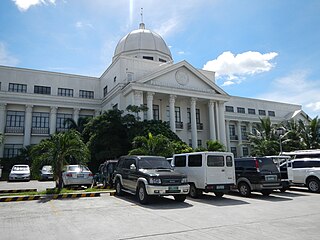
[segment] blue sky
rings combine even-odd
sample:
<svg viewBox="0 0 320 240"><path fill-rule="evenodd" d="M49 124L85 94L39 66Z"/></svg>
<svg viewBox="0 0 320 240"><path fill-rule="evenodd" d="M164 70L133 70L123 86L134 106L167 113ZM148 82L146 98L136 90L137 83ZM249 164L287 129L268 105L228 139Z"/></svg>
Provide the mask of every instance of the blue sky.
<svg viewBox="0 0 320 240"><path fill-rule="evenodd" d="M140 9L144 9L143 19L147 28L160 34L169 46L175 62L186 60L197 68L216 71L216 83L230 95L271 100L302 105L304 111L312 117L320 115L320 0L314 0L184 0L115 0L0 0L0 65L68 73L99 77L110 64L117 42L130 31L137 29L141 20Z"/></svg>

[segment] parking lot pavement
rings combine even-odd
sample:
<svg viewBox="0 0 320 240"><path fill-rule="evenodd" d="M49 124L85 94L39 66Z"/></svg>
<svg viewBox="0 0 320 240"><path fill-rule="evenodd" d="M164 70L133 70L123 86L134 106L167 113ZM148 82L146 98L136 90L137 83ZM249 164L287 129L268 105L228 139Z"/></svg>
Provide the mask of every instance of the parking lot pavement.
<svg viewBox="0 0 320 240"><path fill-rule="evenodd" d="M37 189L37 191L44 191L48 188L54 188L55 186L55 182L53 181L42 181L32 180L28 182L14 182L0 181L0 190L8 190L27 189Z"/></svg>
<svg viewBox="0 0 320 240"><path fill-rule="evenodd" d="M189 198L183 203L176 202L171 198L154 198L150 205L140 205L134 196L128 195L121 197L114 197L107 195L103 195L99 198L85 198L65 200L0 203L0 226L1 240L14 239L39 239L44 238L49 239L96 239L164 239L168 240L175 239L224 239L228 240L241 239L257 239L261 240L286 239L319 239L320 219L320 194L313 194L303 190L272 194L268 197L257 194L253 194L252 198L242 198L236 192L219 199L212 194L207 194L196 200Z"/></svg>

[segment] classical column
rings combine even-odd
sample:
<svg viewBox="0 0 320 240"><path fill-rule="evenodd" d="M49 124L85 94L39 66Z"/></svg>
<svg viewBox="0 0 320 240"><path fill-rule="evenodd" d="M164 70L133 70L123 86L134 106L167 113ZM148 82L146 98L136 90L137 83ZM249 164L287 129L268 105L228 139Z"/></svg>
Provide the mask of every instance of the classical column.
<svg viewBox="0 0 320 240"><path fill-rule="evenodd" d="M251 133L252 135L253 131L253 126L252 122L249 122L248 127L249 125L249 133Z"/></svg>
<svg viewBox="0 0 320 240"><path fill-rule="evenodd" d="M241 157L243 155L242 152L242 138L241 127L241 123L243 122L239 121L237 123L238 142L238 146L239 146L237 149L237 153L238 157Z"/></svg>
<svg viewBox="0 0 320 240"><path fill-rule="evenodd" d="M212 140L216 140L215 123L214 105L214 101L212 100L210 100L208 105L209 111L209 123L210 139Z"/></svg>
<svg viewBox="0 0 320 240"><path fill-rule="evenodd" d="M141 91L135 91L134 94L134 105L141 107L139 106L143 105L143 92ZM143 121L144 120L143 117L144 117L143 114L144 116L143 112L140 111L138 114L138 116L139 120Z"/></svg>
<svg viewBox="0 0 320 240"><path fill-rule="evenodd" d="M191 98L191 109L190 107L191 115L191 130L192 146L193 148L197 148L198 146L197 129L196 116L196 98Z"/></svg>
<svg viewBox="0 0 320 240"><path fill-rule="evenodd" d="M153 95L156 93L152 92L148 92L147 95L147 108L148 106L147 119L149 120L153 120Z"/></svg>
<svg viewBox="0 0 320 240"><path fill-rule="evenodd" d="M227 145L226 140L225 123L224 108L224 102L218 102L219 119L219 130L220 128L219 132L220 142L224 145L226 146Z"/></svg>
<svg viewBox="0 0 320 240"><path fill-rule="evenodd" d="M99 116L101 111L99 110L101 109L95 109L95 114L94 112L95 116L95 117Z"/></svg>
<svg viewBox="0 0 320 240"><path fill-rule="evenodd" d="M57 107L51 107L50 116L50 135L54 134L56 131L56 119L57 111Z"/></svg>
<svg viewBox="0 0 320 240"><path fill-rule="evenodd" d="M176 132L175 117L175 100L176 96L174 95L170 95L169 103L170 119L170 126L171 130L175 133Z"/></svg>
<svg viewBox="0 0 320 240"><path fill-rule="evenodd" d="M231 151L230 142L230 132L229 130L230 120L226 120L226 140L227 144L226 146L226 150L230 152Z"/></svg>
<svg viewBox="0 0 320 240"><path fill-rule="evenodd" d="M6 104L0 104L0 132L4 138L5 127L6 113ZM0 144L0 158L2 158L3 157L4 143L3 141L3 144Z"/></svg>
<svg viewBox="0 0 320 240"><path fill-rule="evenodd" d="M24 141L23 145L24 147L30 145L31 133L32 115L32 110L33 106L31 105L26 105L25 116L24 137Z"/></svg>
<svg viewBox="0 0 320 240"><path fill-rule="evenodd" d="M80 109L79 108L75 108L74 110L73 108L73 120L76 122L74 123L78 123Z"/></svg>

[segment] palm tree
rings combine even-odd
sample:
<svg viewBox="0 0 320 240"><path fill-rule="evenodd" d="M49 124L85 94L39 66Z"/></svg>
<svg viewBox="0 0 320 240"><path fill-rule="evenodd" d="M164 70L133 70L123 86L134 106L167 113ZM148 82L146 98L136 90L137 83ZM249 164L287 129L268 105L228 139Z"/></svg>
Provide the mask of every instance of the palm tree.
<svg viewBox="0 0 320 240"><path fill-rule="evenodd" d="M315 149L320 148L320 119L318 119L318 116L311 120L311 122L307 125L306 125L300 120L299 124L300 124L302 131L302 137L306 145L306 148L309 149Z"/></svg>
<svg viewBox="0 0 320 240"><path fill-rule="evenodd" d="M134 149L129 152L130 155L148 155L161 156L168 157L172 156L174 151L172 142L166 137L161 134L154 136L153 137L151 133L149 133L147 138L143 136L138 136L133 139L133 145Z"/></svg>
<svg viewBox="0 0 320 240"><path fill-rule="evenodd" d="M305 145L301 136L301 128L298 122L294 121L295 120L291 120L283 123L282 122L282 126L285 130L285 132L282 136L282 138L280 135L280 140L283 139L282 142L283 150L286 151L293 151L299 149L304 149L305 147Z"/></svg>
<svg viewBox="0 0 320 240"><path fill-rule="evenodd" d="M91 118L89 117L80 117L79 119L78 117L77 123L74 119L70 118L65 119L64 123L64 126L68 126L69 129L73 129L77 131L81 134L82 134L85 128L85 125L89 122Z"/></svg>
<svg viewBox="0 0 320 240"><path fill-rule="evenodd" d="M52 165L55 178L58 183L58 189L61 190L63 185L62 182L62 172L64 165L68 164L72 161L76 161L77 163L84 164L89 160L90 154L88 149L86 145L82 141L79 133L73 130L67 132L61 133L56 133L52 135L50 139L43 140L37 145L32 148L33 169L40 169L40 166L46 164Z"/></svg>
<svg viewBox="0 0 320 240"><path fill-rule="evenodd" d="M217 141L211 140L209 140L206 142L207 146L207 150L210 151L216 151L225 152L225 146L219 142Z"/></svg>

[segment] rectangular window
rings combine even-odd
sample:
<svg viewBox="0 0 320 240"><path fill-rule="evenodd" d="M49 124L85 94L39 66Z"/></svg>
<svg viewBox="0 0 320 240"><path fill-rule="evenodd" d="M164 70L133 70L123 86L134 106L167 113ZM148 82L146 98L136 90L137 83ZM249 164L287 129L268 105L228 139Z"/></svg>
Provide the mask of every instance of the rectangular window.
<svg viewBox="0 0 320 240"><path fill-rule="evenodd" d="M237 148L235 147L230 147L230 150L233 154L236 159L237 156Z"/></svg>
<svg viewBox="0 0 320 240"><path fill-rule="evenodd" d="M155 59L153 57L149 56L143 56L143 59L151 60Z"/></svg>
<svg viewBox="0 0 320 240"><path fill-rule="evenodd" d="M245 114L245 108L241 107L237 107L237 113L240 113Z"/></svg>
<svg viewBox="0 0 320 240"><path fill-rule="evenodd" d="M186 156L175 156L174 161L175 167L185 167L186 165Z"/></svg>
<svg viewBox="0 0 320 240"><path fill-rule="evenodd" d="M187 108L187 120L188 122L186 123L191 124L191 112L190 108Z"/></svg>
<svg viewBox="0 0 320 240"><path fill-rule="evenodd" d="M192 147L192 139L189 139L188 142L189 142L189 146Z"/></svg>
<svg viewBox="0 0 320 240"><path fill-rule="evenodd" d="M232 157L230 156L226 156L226 166L228 167L232 167L233 165Z"/></svg>
<svg viewBox="0 0 320 240"><path fill-rule="evenodd" d="M51 94L51 87L41 86L34 86L34 93L40 94L44 94L49 95Z"/></svg>
<svg viewBox="0 0 320 240"><path fill-rule="evenodd" d="M170 107L168 106L166 106L166 119L169 123L170 119Z"/></svg>
<svg viewBox="0 0 320 240"><path fill-rule="evenodd" d="M188 160L188 166L191 167L201 167L202 165L202 155L200 154L196 154L198 155L189 155Z"/></svg>
<svg viewBox="0 0 320 240"><path fill-rule="evenodd" d="M58 113L57 115L56 124L57 132L63 132L68 130L69 129L69 125L66 121L66 119L72 119L72 114L70 114Z"/></svg>
<svg viewBox="0 0 320 240"><path fill-rule="evenodd" d="M49 132L49 113L39 112L33 112L32 117L32 133L35 134L48 134Z"/></svg>
<svg viewBox="0 0 320 240"><path fill-rule="evenodd" d="M210 167L223 167L224 165L224 156L220 156L208 155L207 158L207 166Z"/></svg>
<svg viewBox="0 0 320 240"><path fill-rule="evenodd" d="M196 123L199 124L200 122L200 109L196 109Z"/></svg>
<svg viewBox="0 0 320 240"><path fill-rule="evenodd" d="M181 116L180 107L175 107L175 122L181 122Z"/></svg>
<svg viewBox="0 0 320 240"><path fill-rule="evenodd" d="M259 115L261 115L265 116L266 115L266 111L264 110L259 110Z"/></svg>
<svg viewBox="0 0 320 240"><path fill-rule="evenodd" d="M26 93L27 91L27 85L25 84L9 83L9 87L8 91L11 92L22 92Z"/></svg>
<svg viewBox="0 0 320 240"><path fill-rule="evenodd" d="M249 152L248 147L244 147L242 148L243 154L244 157L249 156Z"/></svg>
<svg viewBox="0 0 320 240"><path fill-rule="evenodd" d="M165 63L166 61L166 60L159 58L159 62L161 62Z"/></svg>
<svg viewBox="0 0 320 240"><path fill-rule="evenodd" d="M73 97L73 89L62 88L58 88L58 96L62 96Z"/></svg>
<svg viewBox="0 0 320 240"><path fill-rule="evenodd" d="M236 135L235 130L235 125L230 124L229 127L229 135L231 136L235 136Z"/></svg>
<svg viewBox="0 0 320 240"><path fill-rule="evenodd" d="M107 94L108 92L108 88L107 84L104 88L103 93L104 91L104 98Z"/></svg>
<svg viewBox="0 0 320 240"><path fill-rule="evenodd" d="M243 140L247 140L247 135L248 135L247 131L247 127L243 125L241 127L241 139Z"/></svg>
<svg viewBox="0 0 320 240"><path fill-rule="evenodd" d="M159 120L159 105L153 105L153 120Z"/></svg>
<svg viewBox="0 0 320 240"><path fill-rule="evenodd" d="M93 91L79 90L79 96L80 98L84 98L93 99L94 97L94 93Z"/></svg>
<svg viewBox="0 0 320 240"><path fill-rule="evenodd" d="M6 125L5 132L8 133L23 133L24 131L25 116L25 112L19 111L7 111L6 120Z"/></svg>
<svg viewBox="0 0 320 240"><path fill-rule="evenodd" d="M234 112L234 110L233 106L225 106L225 111L228 112Z"/></svg>
<svg viewBox="0 0 320 240"><path fill-rule="evenodd" d="M268 115L272 117L275 117L275 111L268 111Z"/></svg>
<svg viewBox="0 0 320 240"><path fill-rule="evenodd" d="M197 140L198 146L198 147L202 147L202 140Z"/></svg>
<svg viewBox="0 0 320 240"><path fill-rule="evenodd" d="M4 147L4 158L11 158L15 157L19 155L21 150L23 147L23 145L17 144L5 144Z"/></svg>
<svg viewBox="0 0 320 240"><path fill-rule="evenodd" d="M249 108L248 109L248 114L256 115L254 114L256 114L255 109Z"/></svg>

